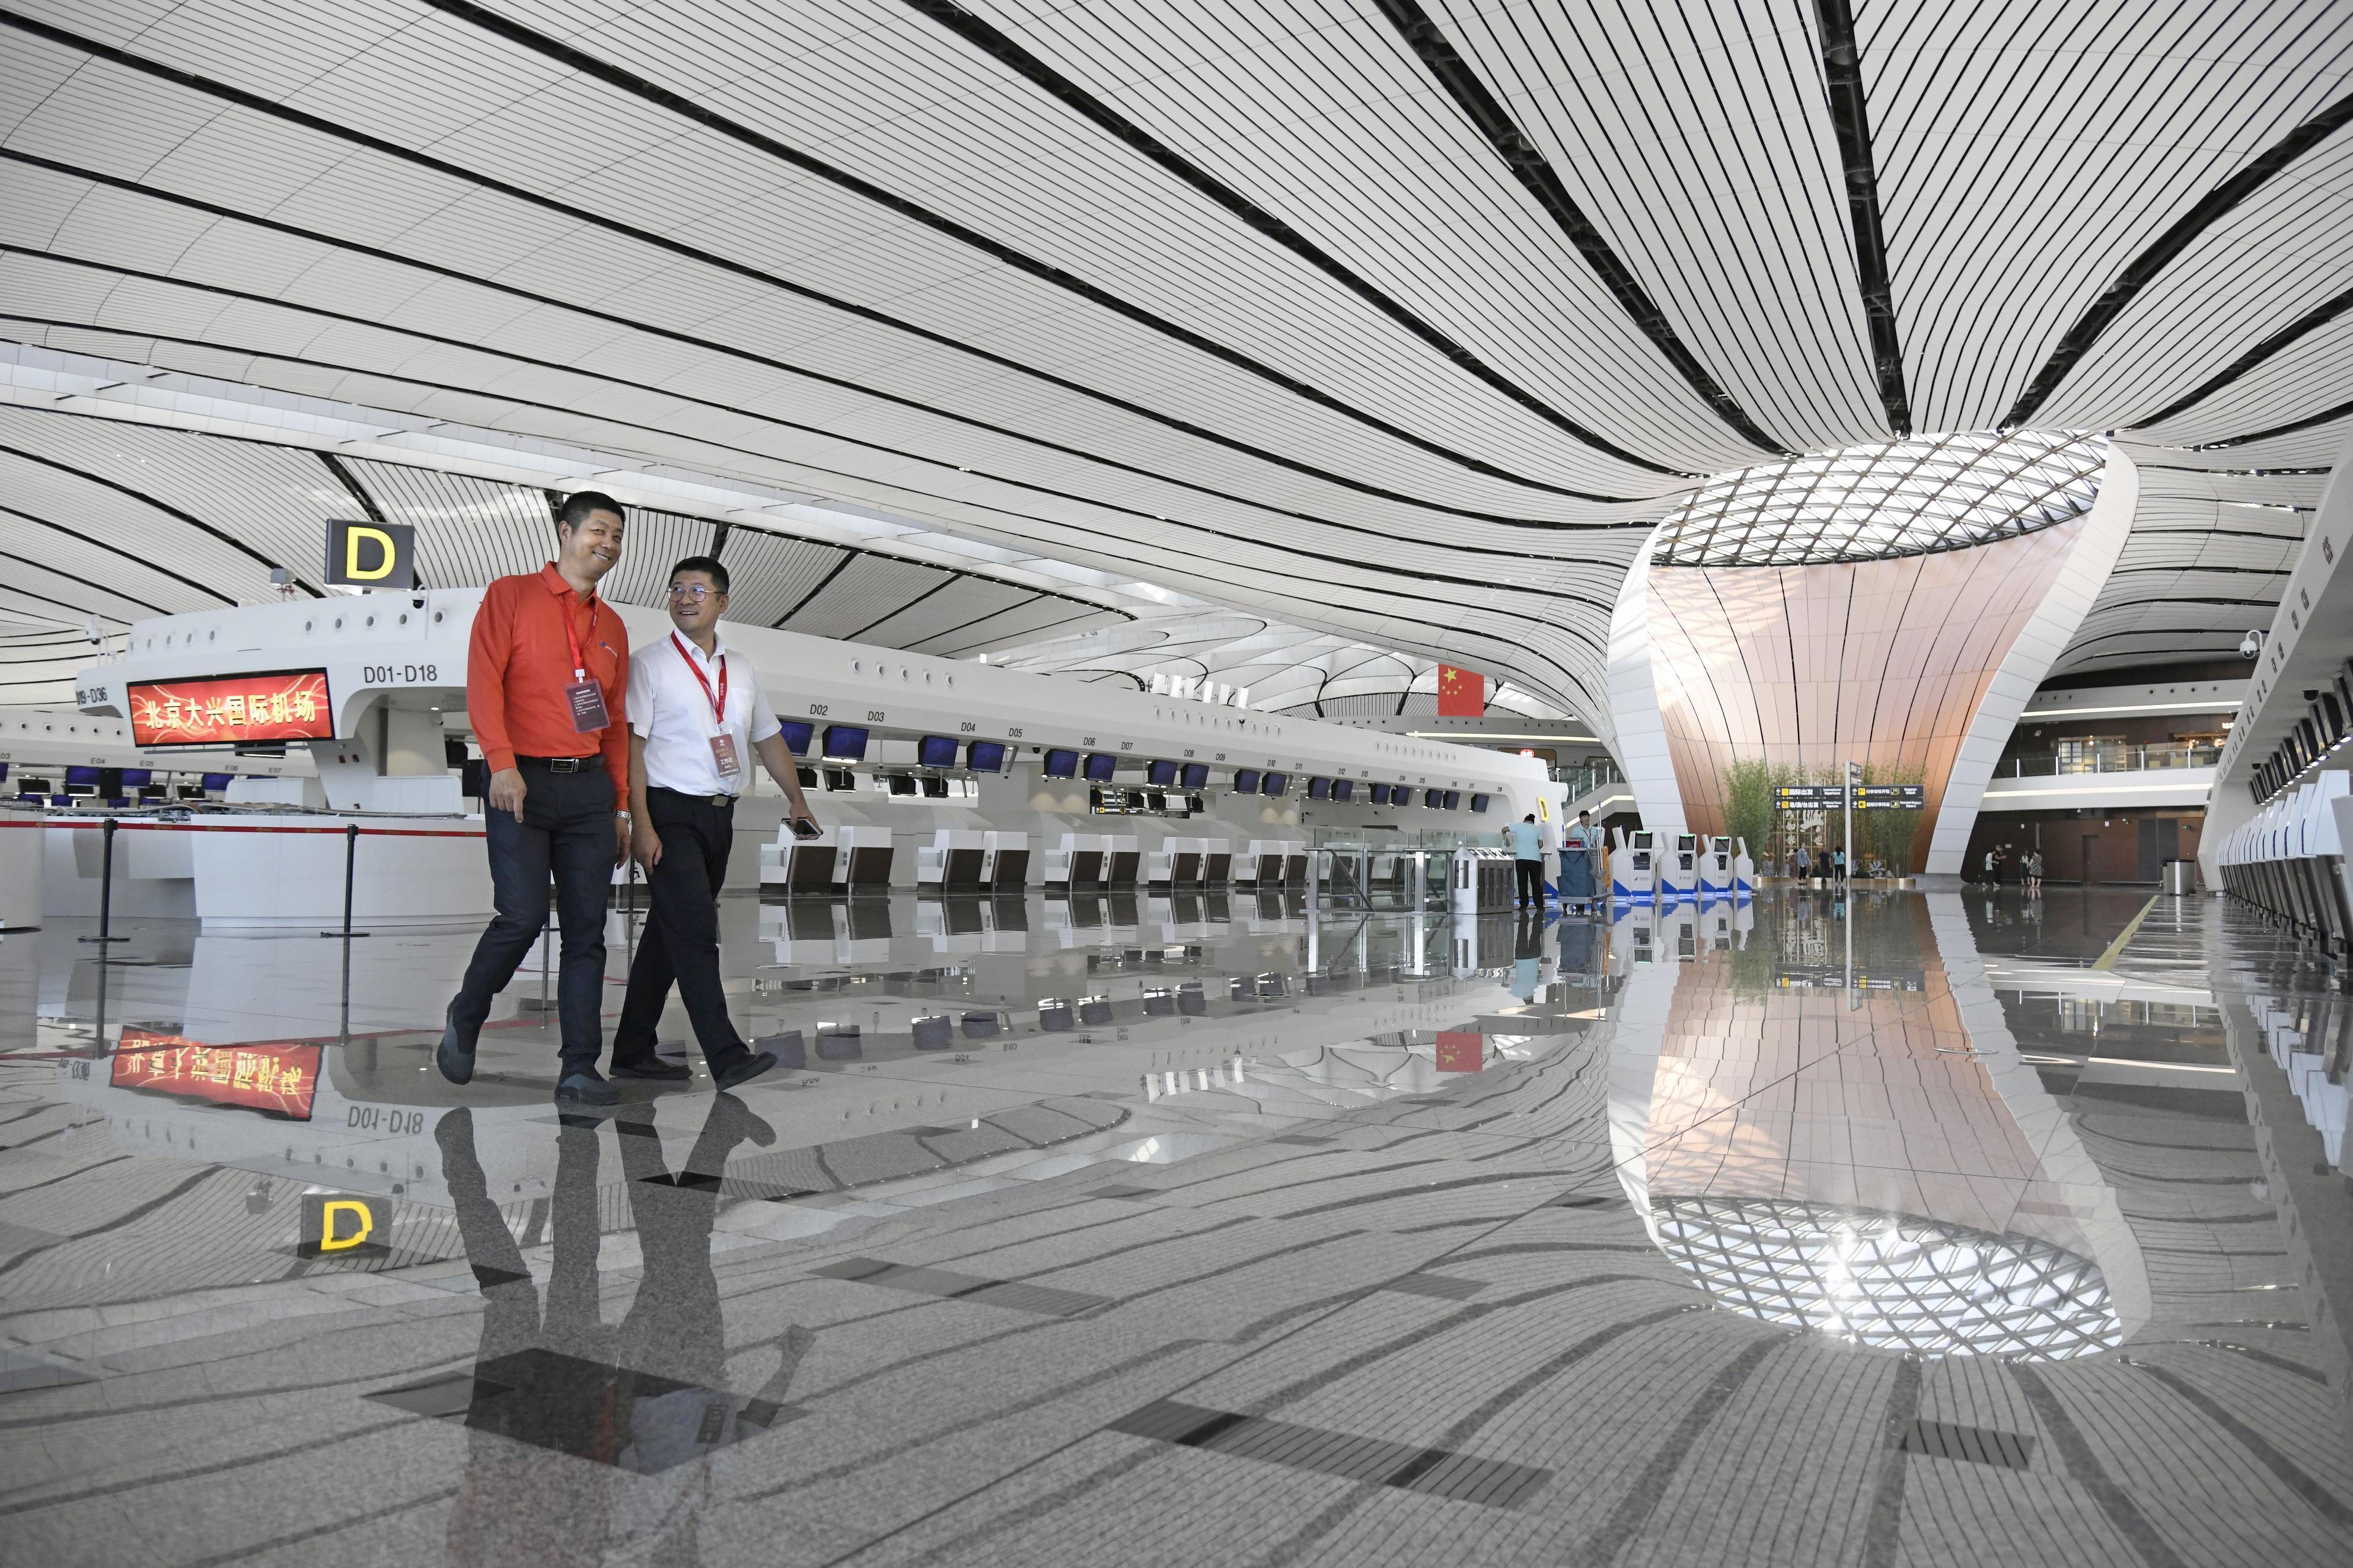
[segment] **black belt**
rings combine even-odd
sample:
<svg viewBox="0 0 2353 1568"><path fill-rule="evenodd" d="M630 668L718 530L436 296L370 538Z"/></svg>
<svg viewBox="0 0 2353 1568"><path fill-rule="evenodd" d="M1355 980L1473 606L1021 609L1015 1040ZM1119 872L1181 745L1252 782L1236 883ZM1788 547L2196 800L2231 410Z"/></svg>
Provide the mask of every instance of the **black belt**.
<svg viewBox="0 0 2353 1568"><path fill-rule="evenodd" d="M572 773L586 771L594 764L601 764L602 759L601 752L584 757L540 757L519 755L515 759L518 763L532 763L556 773Z"/></svg>
<svg viewBox="0 0 2353 1568"><path fill-rule="evenodd" d="M710 805L722 809L731 808L740 796L724 794L701 795L680 791L664 786L649 784L648 789L649 796L659 794L681 800Z"/></svg>

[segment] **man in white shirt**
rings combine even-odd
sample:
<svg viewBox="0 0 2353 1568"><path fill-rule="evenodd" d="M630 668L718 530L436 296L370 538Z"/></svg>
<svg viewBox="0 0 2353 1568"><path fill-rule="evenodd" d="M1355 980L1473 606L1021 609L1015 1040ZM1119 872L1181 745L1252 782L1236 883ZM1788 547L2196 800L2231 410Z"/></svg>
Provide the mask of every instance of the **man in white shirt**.
<svg viewBox="0 0 2353 1568"><path fill-rule="evenodd" d="M1596 860L1602 843L1599 831L1592 824L1589 811L1580 811L1577 822L1564 832L1562 848L1562 876L1559 887L1561 900L1574 911L1580 912L1596 899Z"/></svg>
<svg viewBox="0 0 2353 1568"><path fill-rule="evenodd" d="M753 752L786 793L792 819L813 821L789 751L749 662L731 658L716 629L728 603L729 574L714 557L691 557L674 566L668 591L672 632L631 661L627 700L632 855L644 868L651 898L650 916L632 964L621 1016L613 1036L613 1076L623 1079L686 1079L690 1070L657 1057L655 1032L674 982L717 1084L731 1089L777 1065L774 1052L753 1053L734 1028L727 1011L720 969L716 901L730 856L733 801L748 787Z"/></svg>

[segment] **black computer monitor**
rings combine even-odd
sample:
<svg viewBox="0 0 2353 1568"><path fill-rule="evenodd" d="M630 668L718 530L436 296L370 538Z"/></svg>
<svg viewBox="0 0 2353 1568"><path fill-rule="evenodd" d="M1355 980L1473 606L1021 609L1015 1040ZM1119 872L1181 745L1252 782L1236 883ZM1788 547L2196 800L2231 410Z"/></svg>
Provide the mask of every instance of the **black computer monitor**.
<svg viewBox="0 0 2353 1568"><path fill-rule="evenodd" d="M920 766L930 768L952 768L955 766L959 749L958 742L953 737L928 735L919 739L917 762Z"/></svg>
<svg viewBox="0 0 2353 1568"><path fill-rule="evenodd" d="M1087 754L1084 763L1084 776L1090 783L1108 783L1113 779L1118 760L1114 754L1098 752Z"/></svg>
<svg viewBox="0 0 2353 1568"><path fill-rule="evenodd" d="M1042 771L1046 777L1068 779L1076 776L1079 763L1079 754L1075 750L1050 749L1044 752Z"/></svg>
<svg viewBox="0 0 2353 1568"><path fill-rule="evenodd" d="M796 756L802 756L807 753L814 732L814 725L809 722L787 721L781 723L781 733L790 753Z"/></svg>
<svg viewBox="0 0 2353 1568"><path fill-rule="evenodd" d="M202 785L206 792L215 792L226 790L233 781L235 775L228 773L208 773L202 775Z"/></svg>
<svg viewBox="0 0 2353 1568"><path fill-rule="evenodd" d="M1005 743L991 742L976 741L969 742L966 752L966 766L972 771L981 773L999 773L1003 770L1007 751Z"/></svg>
<svg viewBox="0 0 2353 1568"><path fill-rule="evenodd" d="M1208 782L1209 771L1208 765L1196 763L1186 763L1181 769L1181 783L1183 787L1188 790L1195 790L1206 787Z"/></svg>
<svg viewBox="0 0 2353 1568"><path fill-rule="evenodd" d="M1389 787L1386 784L1375 783L1367 786L1367 803L1376 805L1387 805L1389 801Z"/></svg>
<svg viewBox="0 0 2353 1568"><path fill-rule="evenodd" d="M68 766L64 771L64 780L68 791L79 788L95 789L100 782L101 769L95 766Z"/></svg>
<svg viewBox="0 0 2353 1568"><path fill-rule="evenodd" d="M1425 789L1423 802L1425 809L1441 809L1443 797L1441 790L1434 789Z"/></svg>
<svg viewBox="0 0 2353 1568"><path fill-rule="evenodd" d="M1236 770L1232 785L1236 792L1243 794L1256 794L1260 787L1261 776L1258 770L1244 768Z"/></svg>
<svg viewBox="0 0 2353 1568"><path fill-rule="evenodd" d="M153 769L125 769L121 771L121 784L125 791L144 787L152 782Z"/></svg>
<svg viewBox="0 0 2353 1568"><path fill-rule="evenodd" d="M1485 813L1489 808L1490 795L1486 794L1473 794L1471 798L1471 808L1473 813Z"/></svg>
<svg viewBox="0 0 2353 1568"><path fill-rule="evenodd" d="M1460 791L1449 790L1444 792L1442 798L1443 809L1451 811L1460 809L1461 798Z"/></svg>
<svg viewBox="0 0 2353 1568"><path fill-rule="evenodd" d="M1331 798L1332 780L1322 776L1311 776L1308 782L1308 797L1312 800L1326 800Z"/></svg>
<svg viewBox="0 0 2353 1568"><path fill-rule="evenodd" d="M1172 761L1153 761L1147 766L1147 784L1153 786L1164 788L1175 785L1177 781L1178 764Z"/></svg>
<svg viewBox="0 0 2353 1568"><path fill-rule="evenodd" d="M1336 779L1332 784L1331 797L1335 802L1343 803L1350 802L1353 798L1355 781L1345 779Z"/></svg>
<svg viewBox="0 0 2353 1568"><path fill-rule="evenodd" d="M1263 774L1261 782L1261 792L1264 795L1280 797L1287 794L1290 777L1287 773L1269 771Z"/></svg>
<svg viewBox="0 0 2353 1568"><path fill-rule="evenodd" d="M823 741L824 755L828 760L858 761L864 759L870 740L870 731L862 728L832 723L825 729Z"/></svg>
<svg viewBox="0 0 2353 1568"><path fill-rule="evenodd" d="M887 779L888 793L894 796L913 796L918 794L917 781L913 774L891 774Z"/></svg>

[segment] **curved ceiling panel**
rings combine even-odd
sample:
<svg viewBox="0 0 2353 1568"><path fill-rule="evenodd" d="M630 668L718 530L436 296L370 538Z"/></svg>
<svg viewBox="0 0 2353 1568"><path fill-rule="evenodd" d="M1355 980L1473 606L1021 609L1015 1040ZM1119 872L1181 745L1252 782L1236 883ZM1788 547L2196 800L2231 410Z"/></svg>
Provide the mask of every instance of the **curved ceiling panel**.
<svg viewBox="0 0 2353 1568"><path fill-rule="evenodd" d="M141 399L179 376L237 384L258 404L321 398L370 409L427 457L443 426L871 511L1021 560L1041 557L1361 646L1482 668L1605 728L1609 607L1651 527L1702 479L1769 455L2019 426L2119 433L2188 469L2325 467L2345 431L2351 262L2336 242L2353 202L2353 12L2326 0L2258 0L2226 13L2177 0L1951 5L1747 0L1631 8L1584 0L1270 0L1261 5L1074 7L1035 0L710 0L647 11L541 0L353 0L326 11L281 0L21 0L0 22L0 340L128 363ZM0 548L22 564L5 614L116 618L245 592L266 562L307 569L315 513L343 504L301 452L230 465L185 441L169 453L174 493L245 492L248 505L185 505L187 545L113 565L22 515L76 505L21 466L0 478ZM1102 606L978 587L951 564L855 564L826 537L745 590L762 616L959 651L1056 636ZM470 520L427 558L431 579L480 576L528 550L540 513L449 475L385 479L384 507ZM2220 623L2204 577L2166 603L2105 605L2068 658L2126 660ZM146 503L116 493L88 510L138 537L171 538ZM702 527L649 521L668 554ZM804 602L834 572L845 596Z"/></svg>

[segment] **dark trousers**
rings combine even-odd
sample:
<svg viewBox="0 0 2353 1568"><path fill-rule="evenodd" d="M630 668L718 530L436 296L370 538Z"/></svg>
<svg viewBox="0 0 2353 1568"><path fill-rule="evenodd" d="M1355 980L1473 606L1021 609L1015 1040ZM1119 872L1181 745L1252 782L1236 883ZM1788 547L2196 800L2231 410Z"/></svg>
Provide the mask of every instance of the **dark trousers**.
<svg viewBox="0 0 2353 1568"><path fill-rule="evenodd" d="M1521 905L1542 904L1544 899L1543 861L1533 858L1516 858L1514 862L1516 899Z"/></svg>
<svg viewBox="0 0 2353 1568"><path fill-rule="evenodd" d="M594 1070L602 1050L602 1012L605 962L604 921L615 858L614 790L602 759L591 758L584 771L562 774L529 760L518 762L526 786L523 820L496 807L486 808L486 841L494 890L494 918L478 943L452 1006L452 1018L469 1038L488 1017L493 997L505 987L547 921L551 872L562 939L558 994L564 1071Z"/></svg>
<svg viewBox="0 0 2353 1568"><path fill-rule="evenodd" d="M613 1045L614 1063L642 1062L654 1054L657 1026L673 984L677 986L698 1039L714 1074L744 1061L749 1053L729 1016L721 976L716 898L723 883L732 843L732 806L664 789L647 789L649 823L662 843L661 858L646 872L651 904L647 928L638 945Z"/></svg>

